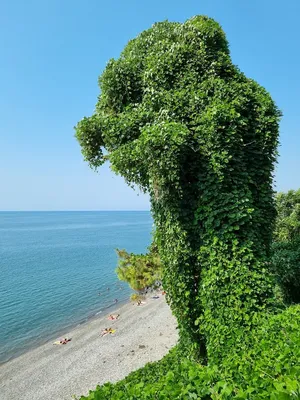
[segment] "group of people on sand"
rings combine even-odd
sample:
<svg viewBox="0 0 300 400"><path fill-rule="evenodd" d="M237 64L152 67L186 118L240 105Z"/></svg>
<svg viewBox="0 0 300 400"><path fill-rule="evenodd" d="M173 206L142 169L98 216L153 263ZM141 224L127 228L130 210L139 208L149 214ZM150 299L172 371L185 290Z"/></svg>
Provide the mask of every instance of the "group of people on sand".
<svg viewBox="0 0 300 400"><path fill-rule="evenodd" d="M105 328L101 333L101 337L105 336L107 334L114 334L116 331L116 329L114 329L110 327L111 328ZM118 319L120 315L121 314L110 314L108 317L109 320L113 321Z"/></svg>
<svg viewBox="0 0 300 400"><path fill-rule="evenodd" d="M101 338L102 337L108 334L114 334L116 331L117 330L110 327L102 330L101 334ZM64 345L71 341L73 339L69 338L64 338L60 340L53 343L53 344L60 345ZM117 320L120 316L120 314L110 314L107 318L109 319L107 320L113 321ZM137 302L137 306L140 306L146 304L146 302L139 299ZM158 295L151 297L154 299L158 299L159 297ZM163 295L167 294L166 293L164 290L160 293ZM115 303L117 303L119 299L115 299Z"/></svg>
<svg viewBox="0 0 300 400"><path fill-rule="evenodd" d="M107 334L111 334L115 333L116 329L108 328L104 328L101 333L101 337L105 336ZM109 320L113 321L118 319L120 315L118 314L115 315L111 314L108 317ZM119 290L123 289L121 285L118 282ZM117 304L119 300L116 298L115 300L114 298L114 303ZM107 292L110 291L110 287L107 287L106 290ZM103 294L100 292L99 291L98 296L100 296Z"/></svg>

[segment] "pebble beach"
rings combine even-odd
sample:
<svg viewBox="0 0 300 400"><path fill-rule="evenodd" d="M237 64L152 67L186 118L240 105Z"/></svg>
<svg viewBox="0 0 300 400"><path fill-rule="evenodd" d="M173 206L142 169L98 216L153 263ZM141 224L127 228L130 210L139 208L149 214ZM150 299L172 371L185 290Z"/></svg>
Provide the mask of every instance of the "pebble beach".
<svg viewBox="0 0 300 400"><path fill-rule="evenodd" d="M178 339L175 319L172 315L163 295L158 298L154 299L150 295L141 307L129 302L113 312L120 315L115 321L108 320L109 313L79 326L57 338L56 341L66 337L72 340L64 345L53 345L54 340L36 348L0 366L0 400L9 400L21 398L25 400L70 400L88 394L89 390L94 390L97 385L102 384L108 381L115 382L127 376L130 372L142 367L148 362L159 360L175 345ZM101 337L101 332L106 328L111 328L116 332Z"/></svg>

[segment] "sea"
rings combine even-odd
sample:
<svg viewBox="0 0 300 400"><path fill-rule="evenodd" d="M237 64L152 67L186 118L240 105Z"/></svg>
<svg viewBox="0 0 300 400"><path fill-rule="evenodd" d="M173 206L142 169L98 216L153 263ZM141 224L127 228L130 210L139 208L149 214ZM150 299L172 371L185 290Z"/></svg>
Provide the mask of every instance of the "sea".
<svg viewBox="0 0 300 400"><path fill-rule="evenodd" d="M93 211L91 212L0 212L0 363L5 362L35 347L59 336L75 326L86 322L91 318L100 315L129 300L132 291L127 284L119 281L115 272L117 261L116 248L136 253L144 253L150 244L153 222L149 211Z"/></svg>

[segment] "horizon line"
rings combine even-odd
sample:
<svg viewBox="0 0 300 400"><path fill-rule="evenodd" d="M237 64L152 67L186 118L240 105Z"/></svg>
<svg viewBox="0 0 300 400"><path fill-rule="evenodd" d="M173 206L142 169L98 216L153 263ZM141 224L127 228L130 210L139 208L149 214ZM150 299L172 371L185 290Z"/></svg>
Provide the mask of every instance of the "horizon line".
<svg viewBox="0 0 300 400"><path fill-rule="evenodd" d="M141 212L152 211L149 209L96 209L90 210L80 209L77 209L73 210L0 210L0 214L2 212Z"/></svg>

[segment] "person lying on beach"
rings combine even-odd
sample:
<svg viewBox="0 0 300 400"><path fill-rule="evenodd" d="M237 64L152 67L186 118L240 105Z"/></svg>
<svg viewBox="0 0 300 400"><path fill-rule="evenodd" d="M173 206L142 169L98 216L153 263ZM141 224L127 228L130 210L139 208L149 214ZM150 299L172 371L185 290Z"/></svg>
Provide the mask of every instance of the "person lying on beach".
<svg viewBox="0 0 300 400"><path fill-rule="evenodd" d="M117 320L118 319L120 315L118 314L115 315L111 314L108 316L109 321L110 320Z"/></svg>
<svg viewBox="0 0 300 400"><path fill-rule="evenodd" d="M106 328L102 331L101 336L102 337L107 334L114 334L116 330L111 328Z"/></svg>
<svg viewBox="0 0 300 400"><path fill-rule="evenodd" d="M56 345L61 345L66 344L71 341L71 338L65 338L59 341L54 342L53 344Z"/></svg>
<svg viewBox="0 0 300 400"><path fill-rule="evenodd" d="M137 301L137 306L143 305L146 303L140 300Z"/></svg>

